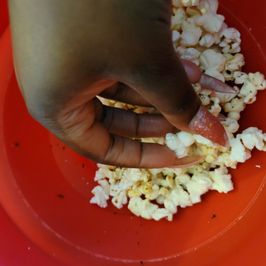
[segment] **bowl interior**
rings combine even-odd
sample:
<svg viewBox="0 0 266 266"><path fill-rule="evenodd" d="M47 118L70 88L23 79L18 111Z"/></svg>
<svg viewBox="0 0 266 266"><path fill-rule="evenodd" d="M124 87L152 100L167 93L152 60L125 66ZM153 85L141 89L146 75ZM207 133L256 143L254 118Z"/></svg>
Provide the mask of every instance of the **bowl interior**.
<svg viewBox="0 0 266 266"><path fill-rule="evenodd" d="M8 191L13 194L1 200L6 210L23 231L44 250L52 255L70 262L79 259L84 265L94 258L107 261L124 262L160 261L172 257L191 253L222 235L243 218L250 207L254 204L261 187L265 183L266 161L266 155L257 151L253 152L253 158L233 171L235 190L227 195L213 192L207 194L202 203L180 211L175 217L172 223L166 221L156 222L143 220L132 215L126 208L118 210L111 206L105 209L101 209L89 203L92 188L95 184L93 178L96 168L94 163L78 155L72 151L37 123L28 115L13 73L4 95L0 100L3 109L2 120L2 133L8 174L1 173L0 190L4 194ZM221 9L229 24L237 27L242 32L243 50L247 63L246 71L259 71L266 73L266 58L259 44L248 27L244 24L225 7ZM241 117L241 127L256 126L266 131L266 119L262 119L262 110L265 110L266 98L266 92L261 92L256 103L248 107ZM257 169L256 165L262 166Z"/></svg>

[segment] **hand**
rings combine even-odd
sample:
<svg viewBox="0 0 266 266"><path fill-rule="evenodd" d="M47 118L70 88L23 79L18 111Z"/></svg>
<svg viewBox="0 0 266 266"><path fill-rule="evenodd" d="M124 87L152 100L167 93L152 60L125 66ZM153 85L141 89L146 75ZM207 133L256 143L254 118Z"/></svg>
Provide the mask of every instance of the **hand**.
<svg viewBox="0 0 266 266"><path fill-rule="evenodd" d="M171 7L171 0L152 0L148 1L136 0L75 0L9 0L16 72L23 95L29 111L34 118L79 153L98 162L129 167L151 167L182 166L198 161L199 157L193 157L178 159L173 152L164 146L156 144L143 144L127 137L162 136L177 129L198 133L222 145L226 145L227 139L225 132L219 121L200 105L200 101L190 83L200 81L207 86L212 85L230 93L231 89L210 77L202 76L199 69L189 62L185 62L186 73L172 46L170 25ZM103 106L96 97L97 95L139 105L150 105L157 108L159 115L138 115L128 111Z"/></svg>

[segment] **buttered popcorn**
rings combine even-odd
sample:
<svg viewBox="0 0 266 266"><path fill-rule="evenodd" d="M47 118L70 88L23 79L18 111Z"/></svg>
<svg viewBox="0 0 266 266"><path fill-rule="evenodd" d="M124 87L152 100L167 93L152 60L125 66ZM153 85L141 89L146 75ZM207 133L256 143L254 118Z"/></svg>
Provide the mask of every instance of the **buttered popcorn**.
<svg viewBox="0 0 266 266"><path fill-rule="evenodd" d="M251 157L251 151L255 149L266 152L266 133L255 127L246 128L242 133L238 133L241 113L247 105L256 102L257 92L266 88L266 82L262 73L246 73L242 71L245 60L240 48L241 40L239 30L227 26L224 16L217 14L218 6L218 0L173 0L172 35L173 44L177 53L181 58L189 60L198 65L204 73L222 81L229 81L235 84L235 94L214 93L198 84L193 85L203 104L214 115L220 119L228 135L230 144L228 148L222 147L201 136L185 132L171 133L167 134L165 138L147 138L142 140L146 142L154 142L167 145L180 158L194 154L203 156L205 161L184 169L173 168L155 169L139 169L123 168L98 164L99 168L95 176L95 181L99 184L91 191L94 195L90 202L103 208L107 207L109 200L116 208L121 208L126 205L133 214L140 217L157 221L164 219L172 221L174 214L178 212L178 208L184 208L200 202L203 194L210 190L214 190L220 193L227 193L234 188L228 168L236 168L238 163L243 163ZM113 106L132 110L139 113L150 111L146 108L138 107L112 101L101 99L106 104Z"/></svg>

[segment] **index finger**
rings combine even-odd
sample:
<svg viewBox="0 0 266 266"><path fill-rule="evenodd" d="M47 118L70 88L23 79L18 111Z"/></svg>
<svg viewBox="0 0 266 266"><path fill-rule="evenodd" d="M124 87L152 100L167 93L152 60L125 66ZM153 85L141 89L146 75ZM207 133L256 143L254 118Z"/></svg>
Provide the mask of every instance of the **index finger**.
<svg viewBox="0 0 266 266"><path fill-rule="evenodd" d="M60 115L58 121L64 133L61 138L64 141L75 150L81 154L89 158L102 163L126 167L149 168L174 167L186 167L200 161L201 157L197 156L181 158L177 158L175 153L170 150L165 146L157 144L144 143L115 135L110 133L101 123L97 121L94 110L99 108L96 103L90 102L88 104L82 107Z"/></svg>

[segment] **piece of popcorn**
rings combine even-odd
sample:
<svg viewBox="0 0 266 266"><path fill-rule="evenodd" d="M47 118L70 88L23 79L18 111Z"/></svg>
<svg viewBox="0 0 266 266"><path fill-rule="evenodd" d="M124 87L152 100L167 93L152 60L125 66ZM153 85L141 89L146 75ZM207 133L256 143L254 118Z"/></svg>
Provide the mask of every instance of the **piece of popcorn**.
<svg viewBox="0 0 266 266"><path fill-rule="evenodd" d="M96 204L102 208L106 208L107 206L107 200L109 199L109 195L106 194L104 190L101 186L97 186L93 188L92 193L94 196L91 198L90 203L92 204Z"/></svg>
<svg viewBox="0 0 266 266"><path fill-rule="evenodd" d="M160 187L156 184L154 184L153 183L152 188L150 192L145 194L145 197L150 200L155 200L159 195L159 191Z"/></svg>
<svg viewBox="0 0 266 266"><path fill-rule="evenodd" d="M183 31L181 35L181 44L184 46L193 46L197 44L198 43L201 36L202 32L201 28L191 23L184 22L182 26L182 29Z"/></svg>
<svg viewBox="0 0 266 266"><path fill-rule="evenodd" d="M200 46L209 48L215 43L215 39L213 35L208 33L204 35L203 35L200 40L199 43Z"/></svg>
<svg viewBox="0 0 266 266"><path fill-rule="evenodd" d="M215 169L216 170L210 172L210 176L211 178L214 182L212 184L212 188L210 188L217 191L220 193L227 193L232 190L233 190L233 185L230 174L228 174L228 171L226 167L222 167Z"/></svg>
<svg viewBox="0 0 266 266"><path fill-rule="evenodd" d="M108 167L103 167L99 166L97 167L101 167L96 171L94 179L96 181L98 181L105 178L112 178L113 174L113 170L112 172Z"/></svg>
<svg viewBox="0 0 266 266"><path fill-rule="evenodd" d="M195 141L193 134L187 132L181 131L175 134L177 135L177 136L180 141L181 142L182 142L185 147L190 147Z"/></svg>
<svg viewBox="0 0 266 266"><path fill-rule="evenodd" d="M143 200L139 197L131 197L128 204L128 209L137 216L140 216L145 219L151 219L153 215L158 208L158 206L154 204L153 204L147 200Z"/></svg>
<svg viewBox="0 0 266 266"><path fill-rule="evenodd" d="M184 10L185 9L179 8L174 15L173 17L172 15L171 22L172 28L173 30L177 30L177 31L181 29L182 25L186 18L186 14Z"/></svg>
<svg viewBox="0 0 266 266"><path fill-rule="evenodd" d="M255 148L261 151L263 150L264 144L264 136L263 131L255 127L251 127L246 129L240 134L240 137L244 145L247 149L251 150Z"/></svg>
<svg viewBox="0 0 266 266"><path fill-rule="evenodd" d="M188 17L191 17L200 16L201 14L200 10L196 7L194 6L190 6L192 7L188 7L186 10L186 13Z"/></svg>
<svg viewBox="0 0 266 266"><path fill-rule="evenodd" d="M153 220L158 221L164 218L167 218L168 221L172 221L173 217L173 214L170 213L169 210L168 210L164 208L159 208L155 210L152 214L152 219L155 219Z"/></svg>
<svg viewBox="0 0 266 266"><path fill-rule="evenodd" d="M166 144L171 150L175 151L176 154L178 158L182 158L188 155L188 150L186 146L180 141L176 134L172 134L170 133L166 135Z"/></svg>
<svg viewBox="0 0 266 266"><path fill-rule="evenodd" d="M186 7L197 6L199 5L199 1L201 0L181 0L181 3L184 4L182 5Z"/></svg>
<svg viewBox="0 0 266 266"><path fill-rule="evenodd" d="M216 116L217 118L220 113L222 109L220 105L220 101L219 98L215 97L211 97L210 99L211 99L212 104L209 109L209 112L215 116Z"/></svg>
<svg viewBox="0 0 266 266"><path fill-rule="evenodd" d="M226 61L225 67L225 71L229 71L232 72L241 70L241 69L244 65L245 64L244 57L242 54L238 53L239 54L236 54L230 58L230 59Z"/></svg>
<svg viewBox="0 0 266 266"><path fill-rule="evenodd" d="M238 122L234 119L230 118L226 118L226 120L222 122L223 126L225 127L227 132L232 133L234 133L238 131L239 127L239 126Z"/></svg>
<svg viewBox="0 0 266 266"><path fill-rule="evenodd" d="M257 90L264 90L266 87L266 81L263 74L258 72L254 73L250 73L249 72L248 77L251 83L255 86Z"/></svg>
<svg viewBox="0 0 266 266"><path fill-rule="evenodd" d="M224 20L225 19L224 16L215 14L209 12L204 15L197 18L196 23L196 24L200 26L206 31L210 33L215 33L219 32L222 28Z"/></svg>
<svg viewBox="0 0 266 266"><path fill-rule="evenodd" d="M241 141L239 137L235 138L230 140L231 151L230 155L230 159L234 161L243 163L244 162L248 160L251 156L250 152L247 150Z"/></svg>
<svg viewBox="0 0 266 266"><path fill-rule="evenodd" d="M246 73L239 71L237 71L233 73L234 80L235 84L244 84L248 79L248 75Z"/></svg>
<svg viewBox="0 0 266 266"><path fill-rule="evenodd" d="M191 179L189 175L187 174L179 174L181 175L177 175L175 179L176 187L178 187L180 185L186 185L189 181L190 183L190 179Z"/></svg>
<svg viewBox="0 0 266 266"><path fill-rule="evenodd" d="M180 33L178 31L174 30L173 32L172 30L172 42L176 43L180 38Z"/></svg>
<svg viewBox="0 0 266 266"><path fill-rule="evenodd" d="M172 200L166 199L165 198L164 204L164 208L168 210L170 213L175 214L177 211L177 207L173 202Z"/></svg>
<svg viewBox="0 0 266 266"><path fill-rule="evenodd" d="M212 186L212 182L209 177L205 174L200 174L194 174L192 177L190 182L186 184L186 188L189 193L191 201L193 204L201 201L201 196L207 192L211 187Z"/></svg>
<svg viewBox="0 0 266 266"><path fill-rule="evenodd" d="M210 12L214 14L216 14L218 9L219 4L218 1L219 0L201 0L199 3L199 7L202 13L204 14L208 12Z"/></svg>
<svg viewBox="0 0 266 266"><path fill-rule="evenodd" d="M198 64L199 64L199 59L200 53L197 49L193 48L188 48L183 51L182 50L181 58L184 59L194 62Z"/></svg>
<svg viewBox="0 0 266 266"><path fill-rule="evenodd" d="M120 193L113 197L111 201L116 208L120 209L124 206L123 205L127 204L127 196L125 191L121 191Z"/></svg>
<svg viewBox="0 0 266 266"><path fill-rule="evenodd" d="M161 195L160 195L156 198L155 202L156 200L156 203L160 204L158 205L163 205L165 198L165 196Z"/></svg>
<svg viewBox="0 0 266 266"><path fill-rule="evenodd" d="M221 33L221 34L227 41L228 42L232 42L234 41L241 42L241 38L240 40L241 35L239 31L237 29L230 27L228 27L224 29Z"/></svg>
<svg viewBox="0 0 266 266"><path fill-rule="evenodd" d="M234 119L234 120L238 121L240 118L240 112L229 112L228 114L228 118Z"/></svg>
<svg viewBox="0 0 266 266"><path fill-rule="evenodd" d="M245 104L243 99L235 98L230 101L230 102L225 104L224 107L224 111L227 112L238 112L238 113L242 112L245 108Z"/></svg>
<svg viewBox="0 0 266 266"><path fill-rule="evenodd" d="M168 196L169 192L169 190L167 188L163 187L161 187L159 191L159 195L166 197Z"/></svg>
<svg viewBox="0 0 266 266"><path fill-rule="evenodd" d="M136 182L140 180L147 180L149 177L149 173L147 171L135 168L127 168L123 173L124 181L125 179L133 182Z"/></svg>
<svg viewBox="0 0 266 266"><path fill-rule="evenodd" d="M177 185L170 193L168 197L169 198L173 201L176 206L181 206L179 207L184 208L192 205L189 194L179 185Z"/></svg>
<svg viewBox="0 0 266 266"><path fill-rule="evenodd" d="M205 106L210 104L211 102L210 97L206 95L202 94L199 95L202 105L204 105Z"/></svg>
<svg viewBox="0 0 266 266"><path fill-rule="evenodd" d="M243 85L240 90L239 95L243 97L244 103L249 104L254 103L256 100L257 90L255 86L249 81L246 81Z"/></svg>
<svg viewBox="0 0 266 266"><path fill-rule="evenodd" d="M218 52L213 49L206 49L200 56L200 63L204 70L211 69L215 69L221 72L222 71L224 70L226 59L222 54Z"/></svg>
<svg viewBox="0 0 266 266"><path fill-rule="evenodd" d="M234 160L232 160L232 159L229 152L226 152L221 154L216 158L215 165L222 166L224 166L229 167L235 169L237 165L238 162Z"/></svg>
<svg viewBox="0 0 266 266"><path fill-rule="evenodd" d="M110 186L109 182L105 179L102 179L98 181L98 183L102 188L107 196L109 197L110 191Z"/></svg>

